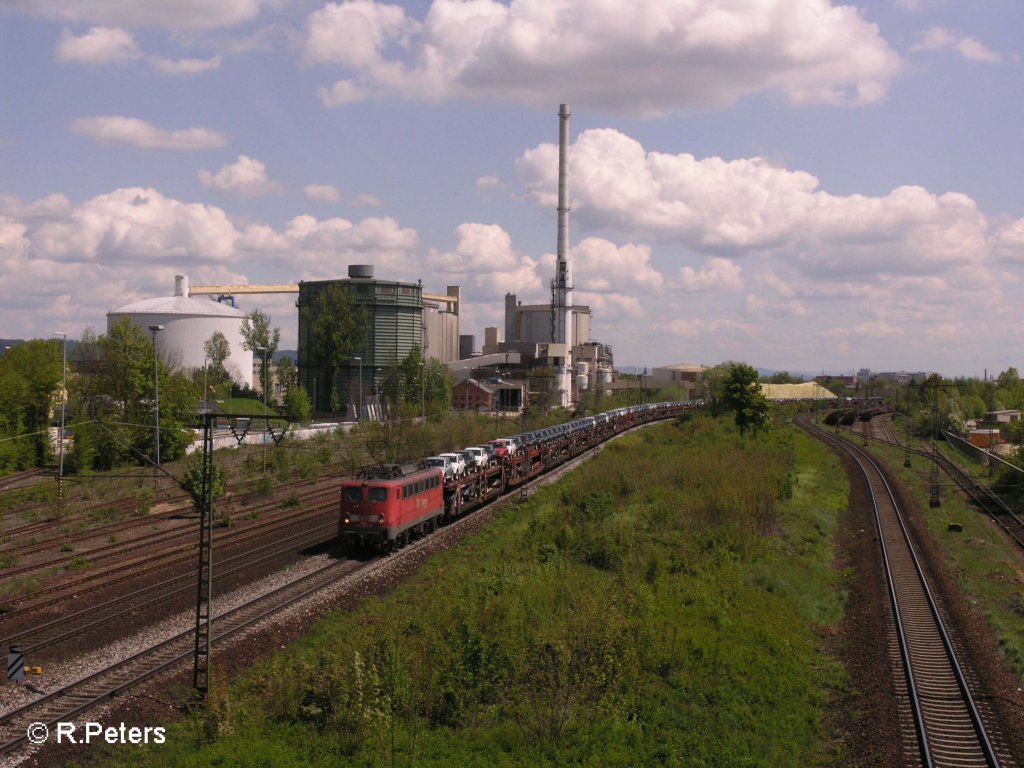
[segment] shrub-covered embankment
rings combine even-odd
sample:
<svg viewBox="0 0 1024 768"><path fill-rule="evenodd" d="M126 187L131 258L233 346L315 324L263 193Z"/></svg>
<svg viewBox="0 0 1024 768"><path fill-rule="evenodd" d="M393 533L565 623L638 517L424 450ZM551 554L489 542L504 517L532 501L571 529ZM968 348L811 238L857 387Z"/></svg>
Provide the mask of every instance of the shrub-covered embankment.
<svg viewBox="0 0 1024 768"><path fill-rule="evenodd" d="M701 418L653 427L615 441L596 459L499 516L483 533L438 556L393 593L327 619L305 640L211 696L210 710L169 732L167 744L145 755L152 765L633 766L806 766L837 760L822 724L832 690L842 684L842 673L823 651L823 638L842 618L840 579L831 566L836 515L846 504L846 484L832 457L803 435L784 428L746 440L721 422Z"/></svg>

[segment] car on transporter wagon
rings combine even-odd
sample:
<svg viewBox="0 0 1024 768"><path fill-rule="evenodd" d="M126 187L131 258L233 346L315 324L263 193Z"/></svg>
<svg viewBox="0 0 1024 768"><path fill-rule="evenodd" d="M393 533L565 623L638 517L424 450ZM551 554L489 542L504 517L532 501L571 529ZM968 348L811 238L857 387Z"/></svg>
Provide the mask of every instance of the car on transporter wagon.
<svg viewBox="0 0 1024 768"><path fill-rule="evenodd" d="M340 493L339 538L351 549L373 549L385 551L402 547L412 538L431 532L441 523L445 511L444 500L444 475L442 469L436 467L408 464L404 465L388 465L363 471L363 477L343 482Z"/></svg>

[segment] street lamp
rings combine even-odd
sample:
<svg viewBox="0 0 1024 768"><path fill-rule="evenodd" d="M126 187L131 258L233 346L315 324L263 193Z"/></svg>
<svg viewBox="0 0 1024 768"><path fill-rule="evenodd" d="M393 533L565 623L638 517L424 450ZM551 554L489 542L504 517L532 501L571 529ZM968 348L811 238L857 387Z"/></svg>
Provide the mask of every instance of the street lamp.
<svg viewBox="0 0 1024 768"><path fill-rule="evenodd" d="M62 337L63 342L62 365L61 413L60 427L58 439L59 441L59 458L58 495L59 506L62 500L63 482L64 449L65 413L66 391L66 362L67 340L66 332L54 332L55 335ZM7 351L11 348L7 346Z"/></svg>
<svg viewBox="0 0 1024 768"><path fill-rule="evenodd" d="M362 392L362 357L353 357L352 359L359 362L359 389L358 387L359 397L356 412L357 422L361 422L362 418L363 393Z"/></svg>
<svg viewBox="0 0 1024 768"><path fill-rule="evenodd" d="M263 363L261 371L262 377L264 428L262 443L263 443L263 473L266 474L266 449L268 425L267 416L267 347L256 347L256 351L260 352L263 357Z"/></svg>
<svg viewBox="0 0 1024 768"><path fill-rule="evenodd" d="M155 450L155 458L154 481L156 478L156 471L160 466L160 428L158 374L156 338L157 333L163 330L165 326L157 324L148 326L152 334L153 346L154 382L155 408L155 427L156 431Z"/></svg>

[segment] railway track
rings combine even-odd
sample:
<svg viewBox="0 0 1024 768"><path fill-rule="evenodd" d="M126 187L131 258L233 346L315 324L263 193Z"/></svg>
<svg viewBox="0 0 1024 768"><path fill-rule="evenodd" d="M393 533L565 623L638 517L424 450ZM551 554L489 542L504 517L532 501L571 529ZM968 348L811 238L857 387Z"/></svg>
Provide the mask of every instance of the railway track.
<svg viewBox="0 0 1024 768"><path fill-rule="evenodd" d="M52 474L52 470L45 468L36 468L19 472L0 478L0 491L8 490L33 484L40 476Z"/></svg>
<svg viewBox="0 0 1024 768"><path fill-rule="evenodd" d="M42 649L56 647L71 640L78 640L85 632L95 632L104 627L117 626L117 622L128 624L133 614L142 611L151 616L177 604L183 610L194 597L197 574L194 567L157 583L147 585L110 599L78 610L62 610L57 617L44 619L34 624L24 626L6 637L0 638L0 647L18 646L27 654L39 653ZM270 543L218 558L217 578L221 582L254 567L264 566L288 554L324 544L336 536L338 522L332 514L330 518L312 528L276 539ZM62 598L52 598L45 606L67 602ZM115 630L105 634L108 640L118 637ZM20 618L23 612L15 611L14 615Z"/></svg>
<svg viewBox="0 0 1024 768"><path fill-rule="evenodd" d="M917 556L904 516L881 468L867 452L855 445L803 420L801 425L825 443L850 456L860 469L871 497L883 559L898 650L894 657L894 672L902 684L896 687L904 693L911 726L903 729L905 754L923 766L968 768L1005 766L1009 763L996 746L1002 742L994 737L989 719L979 707L962 659L958 655Z"/></svg>
<svg viewBox="0 0 1024 768"><path fill-rule="evenodd" d="M196 631L189 628L98 671L0 716L0 755L21 747L28 739L29 727L41 724L49 731L58 723L71 721L77 716L193 656ZM372 565L345 560L331 562L316 571L233 609L215 615L213 641L222 642L240 633L260 621L286 609L310 595L318 593L335 583Z"/></svg>
<svg viewBox="0 0 1024 768"><path fill-rule="evenodd" d="M1006 534L1020 547L1024 550L1024 519L1019 515L983 483L979 482L970 472L927 443L923 443L921 448L909 447L893 427L889 419L884 419L876 426L865 428L864 436L872 440L896 446L936 464L975 505L1001 527ZM875 420L863 423L872 426Z"/></svg>
<svg viewBox="0 0 1024 768"><path fill-rule="evenodd" d="M123 542L103 545L89 549L75 549L63 552L47 560L37 561L3 570L6 577L24 576L67 568L74 557L87 559L91 567L109 561L117 563L112 567L94 571L75 580L76 585L119 573L121 578L126 573L152 566L155 558L166 558L174 554L188 552L194 543L194 521L182 519L179 525L139 536ZM226 540L242 536L252 531L267 530L308 515L308 504L332 503L337 489L331 487L311 490L296 497L299 505L298 509L281 508L279 501L271 501L254 508L250 513L258 517L258 521L238 529L222 529L216 534ZM16 598L20 600L31 599L45 590L41 590ZM59 589L71 582L54 587Z"/></svg>
<svg viewBox="0 0 1024 768"><path fill-rule="evenodd" d="M0 755L18 749L28 740L28 727L40 724L50 729L58 722L66 722L101 703L132 688L192 656L194 651L195 631L189 628L130 657L119 661L16 709L0 714ZM220 643L244 631L260 621L284 610L309 597L348 580L357 580L378 569L384 569L393 564L400 569L405 558L415 556L420 544L428 544L437 536L471 525L479 518L478 514L457 517L438 532L408 547L366 562L348 560L334 561L269 593L227 612L214 614L214 641ZM515 490L521 494L531 487L552 481L598 452L610 435L597 442L581 447L581 452L558 465L511 487L511 492L485 505L490 508L515 499ZM646 420L623 430L622 434L650 422Z"/></svg>

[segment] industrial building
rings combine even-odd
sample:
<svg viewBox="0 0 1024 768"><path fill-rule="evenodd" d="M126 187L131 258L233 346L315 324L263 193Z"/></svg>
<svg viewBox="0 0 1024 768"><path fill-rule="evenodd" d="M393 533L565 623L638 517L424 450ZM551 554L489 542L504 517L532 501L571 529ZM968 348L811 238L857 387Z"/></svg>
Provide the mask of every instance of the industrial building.
<svg viewBox="0 0 1024 768"><path fill-rule="evenodd" d="M383 407L378 396L378 388L383 376L418 346L425 356L447 363L458 359L458 319L459 287L450 285L447 296L424 294L421 283L377 280L370 265L351 265L347 279L299 282L298 287L299 328L298 333L298 380L309 394L317 411L329 411L332 387L336 388L344 404L349 405L347 418L377 417ZM317 295L335 286L340 286L351 292L355 300L368 313L367 336L363 343L357 343L346 366L337 371L334 382L326 382L323 365L311 355L310 329L303 308L315 306Z"/></svg>
<svg viewBox="0 0 1024 768"><path fill-rule="evenodd" d="M230 353L224 364L227 371L236 382L251 387L253 382L253 353L243 347L241 324L246 314L229 303L192 297L190 293L188 278L184 275L175 275L174 296L147 299L132 303L107 313L107 329L126 317L149 335L153 326L163 326L155 335L155 342L159 353L167 365L183 368L203 368L206 364L204 345L216 331L221 332L228 341Z"/></svg>
<svg viewBox="0 0 1024 768"><path fill-rule="evenodd" d="M553 341L553 310L551 304L535 304L525 305L520 302L516 294L508 293L505 297L505 342L549 343ZM591 341L591 311L588 305L573 305L570 310L573 345L578 345Z"/></svg>
<svg viewBox="0 0 1024 768"><path fill-rule="evenodd" d="M347 366L340 370L334 382L349 412L347 417L355 419L359 403L364 416L378 417L385 410L378 396L378 387L387 372L418 345L425 358L448 362L459 359L459 312L460 290L458 286L447 286L447 294L432 294L424 291L421 282L375 280L372 265L349 265L348 278L277 285L217 285L193 286L191 293L231 297L241 294L292 293L298 295L299 323L297 368L299 383L309 394L316 411L330 411L331 388L325 380L322 366L310 357L309 330L301 309L311 305L318 293L338 284L352 291L357 303L367 310L369 317L367 339L355 349Z"/></svg>

